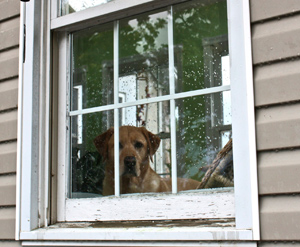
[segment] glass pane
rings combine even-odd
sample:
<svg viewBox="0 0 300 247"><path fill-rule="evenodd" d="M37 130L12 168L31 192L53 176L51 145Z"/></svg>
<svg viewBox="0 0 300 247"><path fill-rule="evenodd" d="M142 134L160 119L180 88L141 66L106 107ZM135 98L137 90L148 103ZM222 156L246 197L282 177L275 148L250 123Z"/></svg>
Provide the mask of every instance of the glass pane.
<svg viewBox="0 0 300 247"><path fill-rule="evenodd" d="M72 74L71 78L72 86L72 102L71 110L79 110L92 107L105 105L113 103L113 33L112 24L107 24L76 32L71 36L73 37L72 44Z"/></svg>
<svg viewBox="0 0 300 247"><path fill-rule="evenodd" d="M119 60L113 62L114 32L113 22L72 33L71 56L71 111L113 104L114 87L113 78L114 62L119 63L119 103L132 102L143 99L169 95L169 50L168 35L173 35L174 45L175 77L175 89L177 93L210 87L230 85L230 69L228 51L227 32L226 1L215 1L204 4L199 1L190 1L173 6L173 30L168 30L168 11L164 9L121 20L119 24ZM230 90L219 93L176 100L176 110L175 115L177 127L176 132L179 190L198 189L199 185L217 154L231 138L231 109ZM96 149L93 140L101 134L110 139L113 134L109 129L113 124L113 111L71 117L72 141L72 168L71 197L110 195L114 193L114 182L109 181L109 190L102 191L108 177L114 181L114 174L107 164L112 164L107 153L103 153L103 143ZM168 101L127 107L119 109L119 126L145 127L149 132L158 136L161 140L153 159L149 164L159 182L165 186L164 191L171 191L170 176L171 172L170 117L170 105ZM138 191L136 185L137 181L142 181L136 176L130 177L126 176L125 180L131 182L132 188L126 191L122 178L122 193L148 192L158 191L141 184ZM186 187L186 181L190 181L194 187ZM221 185L210 185L210 189ZM233 186L233 182L223 186ZM124 159L119 162L124 165ZM109 150L113 150L113 144Z"/></svg>
<svg viewBox="0 0 300 247"><path fill-rule="evenodd" d="M104 111L106 112L95 113L75 116L71 117L71 169L71 182L70 186L71 188L69 196L71 198L80 198L101 196L103 192L104 167L104 162L94 144L94 139L101 133L113 126L113 111Z"/></svg>
<svg viewBox="0 0 300 247"><path fill-rule="evenodd" d="M188 1L187 3L175 5L173 9L174 55L177 76L176 92L183 92L205 88L222 85L221 66L221 57L228 54L228 43L227 16L226 1L210 1L213 3L202 3L205 1Z"/></svg>
<svg viewBox="0 0 300 247"><path fill-rule="evenodd" d="M79 11L92 7L103 4L113 1L114 0L61 0L59 1L61 8L61 15L64 15Z"/></svg>
<svg viewBox="0 0 300 247"><path fill-rule="evenodd" d="M176 101L176 110L178 113L176 118L177 126L177 162L178 176L180 179L178 183L178 190L184 190L193 189L192 184L197 185L196 181L201 182L197 187L198 189L207 188L226 187L233 186L233 177L232 152L225 153L226 155L220 159L219 152L231 138L231 125L227 121L231 114L222 110L229 108L225 105L229 103L224 100L223 93L209 94L211 95L193 97L182 99ZM212 165L217 164L214 173L210 173ZM180 180L184 181L192 186L184 187ZM225 119L225 114L228 114Z"/></svg>
<svg viewBox="0 0 300 247"><path fill-rule="evenodd" d="M170 126L169 101L162 102L123 108L119 110L120 128L120 158L121 194L151 192L166 192L171 191L170 166ZM111 160L107 159L107 167L110 163L112 168ZM112 172L106 170L108 174ZM103 186L107 186L105 183Z"/></svg>
<svg viewBox="0 0 300 247"><path fill-rule="evenodd" d="M121 96L120 102L130 102L142 99L164 95L168 94L169 90L168 53L168 48L167 11L163 11L156 13L150 13L141 15L132 19L120 20L119 61L119 92Z"/></svg>

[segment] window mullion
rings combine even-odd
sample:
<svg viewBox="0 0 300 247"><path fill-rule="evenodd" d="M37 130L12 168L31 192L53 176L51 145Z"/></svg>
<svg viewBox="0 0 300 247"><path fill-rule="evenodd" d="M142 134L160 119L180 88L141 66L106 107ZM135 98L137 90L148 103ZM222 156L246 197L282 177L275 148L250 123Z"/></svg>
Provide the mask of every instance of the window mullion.
<svg viewBox="0 0 300 247"><path fill-rule="evenodd" d="M119 100L119 21L115 21L114 24L114 34L113 32L114 38L114 104L118 104ZM114 112L114 157L120 157L119 156L119 147L118 142L119 144L119 109L115 107ZM120 177L119 160L120 159L116 158L114 160L115 169L114 170L115 181L114 179L115 187L115 194L116 196L120 196Z"/></svg>
<svg viewBox="0 0 300 247"><path fill-rule="evenodd" d="M175 110L175 99L171 99L170 102L170 121L171 143L171 156L172 172L171 176L172 180L172 193L177 193L177 172L176 151L176 131ZM174 66L174 54L173 33L173 16L172 7L171 5L168 15L168 41L169 63L169 78L170 92L170 96L175 95L175 87Z"/></svg>

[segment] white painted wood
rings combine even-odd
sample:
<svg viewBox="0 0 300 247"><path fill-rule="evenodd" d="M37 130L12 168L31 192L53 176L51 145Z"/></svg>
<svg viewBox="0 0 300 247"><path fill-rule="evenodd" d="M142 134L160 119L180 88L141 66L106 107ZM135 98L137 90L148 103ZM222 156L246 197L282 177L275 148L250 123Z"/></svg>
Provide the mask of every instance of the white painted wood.
<svg viewBox="0 0 300 247"><path fill-rule="evenodd" d="M26 32L27 32L26 39L26 61L23 68L23 74L19 76L22 84L23 82L23 99L22 106L21 133L18 134L21 139L21 144L22 150L20 154L21 156L21 174L22 178L20 182L21 194L21 198L27 198L27 200L21 200L21 220L20 225L21 231L30 231L32 228L31 221L36 220L31 213L31 207L32 199L31 195L32 183L32 169L31 165L32 145L31 141L32 139L32 98L33 70L33 63L28 61L33 61L33 56L34 42L33 38L34 16L34 1L26 3L26 13L25 22L27 27Z"/></svg>
<svg viewBox="0 0 300 247"><path fill-rule="evenodd" d="M59 0L54 0L50 1L47 2L50 2L51 7L50 12L50 16L51 20L52 20L58 17L60 12L61 12L61 9L59 5Z"/></svg>
<svg viewBox="0 0 300 247"><path fill-rule="evenodd" d="M119 21L115 21L114 24L114 56L114 104L118 104L119 102ZM119 157L119 109L114 109L114 155L115 157ZM114 177L117 179L114 179L115 187L115 194L116 196L120 196L120 168L119 159L114 159Z"/></svg>
<svg viewBox="0 0 300 247"><path fill-rule="evenodd" d="M106 241L160 241L168 240L175 241L202 241L237 240L252 240L252 230L237 230L231 227L222 228L218 227L206 227L200 226L198 227L173 227L163 228L159 227L151 228L147 227L135 228L118 228L104 229L86 228L82 229L78 228L65 228L49 229L45 230L43 229L30 232L22 232L21 236L23 240L32 240L36 239L51 240L63 240L67 241L74 240L82 241L87 240L93 241L97 240Z"/></svg>
<svg viewBox="0 0 300 247"><path fill-rule="evenodd" d="M171 99L170 102L170 125L171 131L170 129L171 137L171 160L172 172L171 176L172 180L172 193L177 193L177 160L176 155L177 151L176 144L176 129L175 108L175 99ZM169 85L170 95L175 95L175 76L174 65L175 67L174 56L173 25L173 10L172 6L171 6L168 13L168 42L169 64Z"/></svg>
<svg viewBox="0 0 300 247"><path fill-rule="evenodd" d="M16 220L15 239L18 240L20 239L21 217L21 177L22 168L21 170L22 160L22 129L23 121L22 117L23 109L23 68L24 44L24 28L26 13L26 5L24 2L20 4L20 24L19 47L19 69L18 92L18 110L17 141L17 146L16 179Z"/></svg>
<svg viewBox="0 0 300 247"><path fill-rule="evenodd" d="M251 41L249 0L227 0L228 10L229 42L231 81L232 109L233 148L235 187L236 221L237 229L253 229L253 239L259 240L260 236L259 231L258 189L257 180L256 142L255 118L254 113L253 81L252 60L252 50Z"/></svg>
<svg viewBox="0 0 300 247"><path fill-rule="evenodd" d="M50 39L50 1L42 1L41 4L41 19L44 20L41 24L41 37L40 44L41 48L40 67L40 89L39 93L40 97L39 108L39 166L39 198L43 198L40 200L39 207L40 216L39 219L39 227L47 226L49 219L48 207L49 203L50 183L49 179L50 173L50 124L49 126L51 113L50 107L51 93L52 88L50 80L50 72L49 68L51 67L50 46L51 48Z"/></svg>
<svg viewBox="0 0 300 247"><path fill-rule="evenodd" d="M19 99L18 152L18 168L17 175L19 173L17 191L17 203L16 238L19 239L19 232L37 228L46 224L49 185L48 184L48 179L49 174L47 161L49 148L48 143L50 104L49 106L50 92L49 88L50 46L50 37L48 17L49 2L32 1L22 5L20 36L21 51L20 52L19 76L20 80L19 89ZM24 24L26 24L26 47L23 46L24 42L23 38ZM25 51L25 60L23 57Z"/></svg>
<svg viewBox="0 0 300 247"><path fill-rule="evenodd" d="M59 93L58 96L58 126L57 136L59 145L57 151L57 189L58 187L57 196L57 221L65 221L65 214L64 210L65 206L65 201L67 197L68 171L69 157L69 153L67 145L69 131L67 115L67 101L68 97L67 93ZM68 39L66 34L61 34L58 45L59 59L58 92L68 92L69 79L68 78L69 72L67 69L67 57L68 46L67 41Z"/></svg>
<svg viewBox="0 0 300 247"><path fill-rule="evenodd" d="M232 242L203 242L195 241L175 242L171 241L165 242L148 242L142 241L144 242L138 241L131 242L119 241L111 241L99 242L91 241L87 242L79 241L74 241L55 242L45 241L41 242L37 241L23 241L21 245L26 246L67 246L71 247L82 246L94 247L99 246L116 246L120 247L125 246L131 246L160 247L164 247L162 246L169 247L196 247L194 246L203 247L255 247L258 245L254 242L242 242L238 241Z"/></svg>
<svg viewBox="0 0 300 247"><path fill-rule="evenodd" d="M100 5L67 15L52 19L51 24L51 29L56 29L76 23L77 23L98 17L98 16L105 15L122 10L150 2L152 2L155 0L141 0L134 2L131 0L116 0L109 2L110 3Z"/></svg>
<svg viewBox="0 0 300 247"><path fill-rule="evenodd" d="M51 53L52 41L50 37L50 28L51 8L51 1L45 1L45 7L44 11L46 16L45 35L47 37L45 41L45 62L44 60L45 86L45 119L44 126L45 130L44 135L46 139L44 149L45 151L43 171L45 179L43 191L44 194L40 196L43 198L44 202L43 214L41 216L44 220L44 226L47 227L50 222L50 193L51 189L50 187L51 183L50 179L51 175L51 158L52 160L51 147L50 149L52 138L51 140L52 128L50 124L52 120L51 112L52 106L52 101L51 103L52 97L51 90L53 90L52 83L53 83L50 69L52 61Z"/></svg>
<svg viewBox="0 0 300 247"><path fill-rule="evenodd" d="M233 191L219 190L204 190L206 191L180 193L175 195L163 193L155 194L122 195L121 197L105 197L89 199L68 199L66 203L66 221L108 221L131 220L150 220L173 219L189 219L234 218L235 214L234 203L234 195Z"/></svg>

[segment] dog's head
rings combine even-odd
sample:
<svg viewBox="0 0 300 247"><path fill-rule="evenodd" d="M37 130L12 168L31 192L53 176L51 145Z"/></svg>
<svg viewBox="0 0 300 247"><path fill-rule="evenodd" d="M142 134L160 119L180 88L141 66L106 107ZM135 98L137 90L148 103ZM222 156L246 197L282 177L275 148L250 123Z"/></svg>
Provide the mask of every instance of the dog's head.
<svg viewBox="0 0 300 247"><path fill-rule="evenodd" d="M152 156L154 155L158 148L160 143L160 138L147 130L143 127L123 126L119 128L119 153L120 175L129 177L140 176L142 171L149 163L149 159L153 162ZM94 143L98 151L104 160L107 164L113 171L114 161L114 130L115 129L111 128L104 133L98 136L94 139Z"/></svg>

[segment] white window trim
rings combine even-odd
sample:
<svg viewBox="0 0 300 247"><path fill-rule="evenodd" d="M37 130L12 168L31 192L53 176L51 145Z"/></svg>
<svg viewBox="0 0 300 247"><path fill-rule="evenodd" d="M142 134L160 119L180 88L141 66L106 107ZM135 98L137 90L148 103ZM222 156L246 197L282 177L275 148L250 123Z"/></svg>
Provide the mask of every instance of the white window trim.
<svg viewBox="0 0 300 247"><path fill-rule="evenodd" d="M229 44L231 60L231 90L233 95L232 100L232 115L235 132L233 138L236 143L243 143L242 148L234 145L234 164L245 164L241 166L234 166L235 173L243 175L235 177L235 210L236 224L235 228L187 228L183 227L162 229L158 228L151 228L127 229L129 236L124 236L124 229L106 230L91 228L85 229L77 228L47 228L49 219L48 199L49 195L49 157L49 126L41 118L49 119L50 98L46 97L40 107L40 112L33 112L32 107L33 102L32 87L36 81L40 82L42 79L35 76L41 72L46 75L46 84L41 90L46 96L50 94L50 77L48 73L43 72L44 68L50 68L50 53L41 53L43 58L38 61L40 66L36 68L34 53L36 43L33 39L35 31L34 26L38 24L46 30L46 35L41 38L40 42L46 50L50 52L50 21L36 20L34 13L36 1L32 0L26 4L22 3L21 19L26 25L26 60L23 64L20 58L20 73L19 88L22 89L19 96L20 106L18 140L18 162L17 166L19 177L17 184L17 226L16 238L24 240L108 240L193 240L197 241L206 240L259 240L259 222L257 176L255 132L253 89L249 4L248 0L228 0L229 32ZM33 118L38 118L42 127L39 133L39 140L43 145L41 151L46 154L38 161L39 165L32 163L34 155L37 155L32 138L32 126ZM51 28L66 28L70 23L70 16L58 17L56 22L52 20ZM73 14L73 17L99 11L103 7L97 6L87 10ZM43 6L48 8L47 13L50 17L50 6ZM51 19L57 13L51 12ZM46 116L38 116L44 112ZM21 40L23 35L21 27ZM33 73L36 69L39 73ZM46 179L44 184L42 177ZM122 0L126 3L130 1ZM59 27L58 23L63 23ZM45 20L49 19L44 16Z"/></svg>

